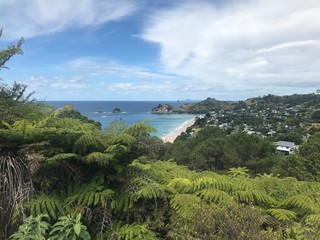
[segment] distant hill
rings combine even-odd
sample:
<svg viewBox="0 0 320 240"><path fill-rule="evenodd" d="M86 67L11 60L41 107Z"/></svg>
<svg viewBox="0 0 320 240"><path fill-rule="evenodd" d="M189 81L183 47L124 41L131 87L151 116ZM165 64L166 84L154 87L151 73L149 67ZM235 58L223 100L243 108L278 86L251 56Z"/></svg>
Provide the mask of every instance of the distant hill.
<svg viewBox="0 0 320 240"><path fill-rule="evenodd" d="M204 100L197 103L191 103L185 104L179 108L173 110L175 113L181 113L204 114L211 111L222 110L232 110L249 107L254 105L260 107L261 109L277 107L284 107L288 108L293 107L297 107L309 108L309 110L320 110L320 94L296 94L284 96L278 96L270 94L262 97L251 98L244 101L221 101L214 98L208 98Z"/></svg>
<svg viewBox="0 0 320 240"><path fill-rule="evenodd" d="M175 112L180 113L186 113L199 114L206 113L210 111L219 110L225 110L234 108L235 102L227 101L221 101L217 100L214 98L207 98L206 100L196 103L188 103L183 105L179 108L174 110Z"/></svg>

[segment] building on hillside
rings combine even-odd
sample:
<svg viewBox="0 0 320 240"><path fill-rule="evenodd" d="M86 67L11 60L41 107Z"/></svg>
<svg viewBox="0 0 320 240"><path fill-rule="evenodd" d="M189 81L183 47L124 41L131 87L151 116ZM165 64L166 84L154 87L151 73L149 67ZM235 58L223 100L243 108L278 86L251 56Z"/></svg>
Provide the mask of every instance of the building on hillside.
<svg viewBox="0 0 320 240"><path fill-rule="evenodd" d="M283 141L279 141L275 143L276 145L276 150L281 152L285 154L286 155L292 154L294 152L298 149L298 146L293 142Z"/></svg>

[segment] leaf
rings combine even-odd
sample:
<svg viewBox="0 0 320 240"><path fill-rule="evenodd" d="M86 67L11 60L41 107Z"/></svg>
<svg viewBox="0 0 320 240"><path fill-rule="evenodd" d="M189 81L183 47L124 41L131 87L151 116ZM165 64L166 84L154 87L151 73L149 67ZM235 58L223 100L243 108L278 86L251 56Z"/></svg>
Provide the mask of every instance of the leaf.
<svg viewBox="0 0 320 240"><path fill-rule="evenodd" d="M80 223L76 223L73 228L74 228L74 230L77 236L79 236L81 231L81 224Z"/></svg>
<svg viewBox="0 0 320 240"><path fill-rule="evenodd" d="M268 209L266 212L277 219L277 220L282 221L290 221L295 219L296 217L296 213L292 211L284 209Z"/></svg>
<svg viewBox="0 0 320 240"><path fill-rule="evenodd" d="M227 194L227 193L217 189L206 189L199 191L197 195L198 195L203 199L209 202L217 203L222 202L224 202L231 198L231 196Z"/></svg>
<svg viewBox="0 0 320 240"><path fill-rule="evenodd" d="M193 185L191 181L189 179L185 178L175 178L170 181L167 186L170 188L175 189L177 192L182 193L187 193L191 190Z"/></svg>

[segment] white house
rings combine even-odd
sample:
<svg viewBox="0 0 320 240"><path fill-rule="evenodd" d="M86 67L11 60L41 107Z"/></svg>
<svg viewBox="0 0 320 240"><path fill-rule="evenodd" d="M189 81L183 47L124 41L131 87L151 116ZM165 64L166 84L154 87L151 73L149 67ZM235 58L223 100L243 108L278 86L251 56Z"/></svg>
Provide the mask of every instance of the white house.
<svg viewBox="0 0 320 240"><path fill-rule="evenodd" d="M275 143L276 145L276 150L277 150L286 154L286 155L291 154L298 149L298 146L293 142L283 141L279 141Z"/></svg>

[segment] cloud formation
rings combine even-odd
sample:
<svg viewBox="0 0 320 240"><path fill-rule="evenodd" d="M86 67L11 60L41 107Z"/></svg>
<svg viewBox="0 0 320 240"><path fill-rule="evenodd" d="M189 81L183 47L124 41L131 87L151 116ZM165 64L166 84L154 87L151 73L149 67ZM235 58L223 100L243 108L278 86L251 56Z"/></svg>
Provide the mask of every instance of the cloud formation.
<svg viewBox="0 0 320 240"><path fill-rule="evenodd" d="M131 0L56 0L52 1L34 0L11 0L9 1L0 1L0 19L1 27L5 30L4 38L10 40L19 38L22 36L29 38L36 36L58 32L71 28L94 26L110 21L119 20L127 16L137 10L138 4Z"/></svg>
<svg viewBox="0 0 320 240"><path fill-rule="evenodd" d="M263 87L266 93L273 90L283 93L292 87L301 88L310 88L319 87L320 79L320 63L318 59L320 55L320 2L316 0L307 0L303 1L297 0L247 0L243 1L231 0L218 5L211 1L189 1L173 8L155 12L149 21L141 36L144 40L158 44L160 48L160 60L166 71L194 80L189 82L195 90L201 88L207 91L218 87L227 91L237 90L254 91Z"/></svg>
<svg viewBox="0 0 320 240"><path fill-rule="evenodd" d="M42 76L33 76L28 79L24 80L23 83L27 84L30 89L35 90L38 92L55 90L68 91L80 91L87 90L93 87L94 83L86 78L85 76L80 75L76 75L70 78L60 77L58 77L50 78Z"/></svg>

